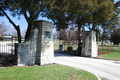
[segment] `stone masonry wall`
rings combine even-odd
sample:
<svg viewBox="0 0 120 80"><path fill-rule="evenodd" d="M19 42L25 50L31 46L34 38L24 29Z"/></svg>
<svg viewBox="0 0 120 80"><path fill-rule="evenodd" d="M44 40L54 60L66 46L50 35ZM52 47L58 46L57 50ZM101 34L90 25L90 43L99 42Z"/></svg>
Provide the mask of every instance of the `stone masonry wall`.
<svg viewBox="0 0 120 80"><path fill-rule="evenodd" d="M82 45L82 54L80 55L87 57L97 57L98 52L97 54L97 47L98 49L96 42L96 33L93 31L85 31L83 34L82 40L83 38L82 42L83 40Z"/></svg>
<svg viewBox="0 0 120 80"><path fill-rule="evenodd" d="M54 57L54 55L52 37L53 36L52 31L53 25L52 27L52 22L40 20L41 21L34 21L34 23L32 31L29 38L23 43L15 44L16 48L15 46L15 62L16 62L18 66L33 65L36 63L37 64L41 65L45 65L53 63Z"/></svg>
<svg viewBox="0 0 120 80"><path fill-rule="evenodd" d="M83 40L82 45L82 56L92 57L91 56L91 35L90 37L91 33L90 31L86 31L83 33L83 37L82 40L83 38L82 42Z"/></svg>
<svg viewBox="0 0 120 80"><path fill-rule="evenodd" d="M53 25L52 27L52 22L44 21L35 21L34 24L35 27L36 25L39 29L39 34L38 32L39 37L38 38L38 43L37 41L38 45L36 57L36 63L41 65L45 65L53 63L54 57L53 41L52 38L53 40L53 35L52 31ZM50 32L50 38L45 38L45 31Z"/></svg>
<svg viewBox="0 0 120 80"><path fill-rule="evenodd" d="M91 57L97 57L98 55L98 46L96 42L96 32L92 31L92 52L90 53L92 53Z"/></svg>
<svg viewBox="0 0 120 80"><path fill-rule="evenodd" d="M38 33L38 29L37 28L33 28L31 32L30 37L23 43L15 44L15 62L16 62L18 66L33 65L35 64L36 55L37 41Z"/></svg>

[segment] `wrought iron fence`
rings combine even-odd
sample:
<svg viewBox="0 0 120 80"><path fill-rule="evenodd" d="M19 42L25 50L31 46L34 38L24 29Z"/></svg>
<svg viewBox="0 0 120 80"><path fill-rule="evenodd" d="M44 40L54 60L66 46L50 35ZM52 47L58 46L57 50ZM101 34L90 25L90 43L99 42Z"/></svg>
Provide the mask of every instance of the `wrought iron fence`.
<svg viewBox="0 0 120 80"><path fill-rule="evenodd" d="M98 46L98 54L104 54L113 52L113 46Z"/></svg>
<svg viewBox="0 0 120 80"><path fill-rule="evenodd" d="M120 53L120 46L106 45L108 46L100 46L99 44L98 49L98 54L104 54L114 52Z"/></svg>
<svg viewBox="0 0 120 80"><path fill-rule="evenodd" d="M13 37L11 40L7 41L0 41L0 54L11 55L15 54L14 53L14 43L15 43L13 39Z"/></svg>
<svg viewBox="0 0 120 80"><path fill-rule="evenodd" d="M7 55L13 55L14 53L14 45L10 45L14 43L0 43L0 53Z"/></svg>

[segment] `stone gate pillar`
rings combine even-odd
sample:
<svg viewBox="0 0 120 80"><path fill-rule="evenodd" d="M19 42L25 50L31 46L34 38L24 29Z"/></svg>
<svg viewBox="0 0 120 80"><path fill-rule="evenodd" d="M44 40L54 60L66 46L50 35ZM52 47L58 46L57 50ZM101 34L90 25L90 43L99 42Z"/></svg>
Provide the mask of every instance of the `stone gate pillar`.
<svg viewBox="0 0 120 80"><path fill-rule="evenodd" d="M53 34L52 30L53 26L52 27L52 22L40 20L41 21L35 21L33 26L36 27L38 27L39 30L37 42L37 48L36 59L36 63L41 65L45 65L48 64L53 63L54 55L53 42L52 38L53 40Z"/></svg>
<svg viewBox="0 0 120 80"><path fill-rule="evenodd" d="M81 56L90 57L97 57L98 53L98 47L96 43L96 32L94 31L86 31L83 33L82 42L82 52Z"/></svg>
<svg viewBox="0 0 120 80"><path fill-rule="evenodd" d="M45 65L53 63L54 57L53 40L52 40L53 38L52 27L53 29L52 22L40 20L38 21L34 21L34 23L33 27L31 31L31 33L29 37L25 42L21 43L15 44L15 64L16 62L18 66L33 65L36 63L37 64L41 65Z"/></svg>

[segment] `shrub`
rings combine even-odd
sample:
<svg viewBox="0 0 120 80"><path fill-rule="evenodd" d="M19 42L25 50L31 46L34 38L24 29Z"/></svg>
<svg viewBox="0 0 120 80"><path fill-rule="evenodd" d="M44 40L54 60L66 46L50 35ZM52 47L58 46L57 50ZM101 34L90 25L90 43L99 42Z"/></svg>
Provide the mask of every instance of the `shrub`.
<svg viewBox="0 0 120 80"><path fill-rule="evenodd" d="M73 49L70 45L68 48L67 46L67 51L72 51Z"/></svg>
<svg viewBox="0 0 120 80"><path fill-rule="evenodd" d="M2 36L1 38L0 36L0 41L3 40Z"/></svg>

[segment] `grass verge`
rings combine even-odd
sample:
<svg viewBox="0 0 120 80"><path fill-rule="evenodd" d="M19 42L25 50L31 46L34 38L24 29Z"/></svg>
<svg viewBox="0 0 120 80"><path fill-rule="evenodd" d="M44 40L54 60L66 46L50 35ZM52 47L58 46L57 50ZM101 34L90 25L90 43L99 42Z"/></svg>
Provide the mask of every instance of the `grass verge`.
<svg viewBox="0 0 120 80"><path fill-rule="evenodd" d="M120 52L120 46L116 47L114 46L113 48L113 52Z"/></svg>
<svg viewBox="0 0 120 80"><path fill-rule="evenodd" d="M120 60L120 53L107 53L109 54L105 54L101 55L101 58L109 59Z"/></svg>
<svg viewBox="0 0 120 80"><path fill-rule="evenodd" d="M25 67L12 67L0 69L0 80L97 80L97 77L94 75L86 71L82 70L78 69L80 70L70 67L61 65L53 64L55 65L41 66Z"/></svg>

